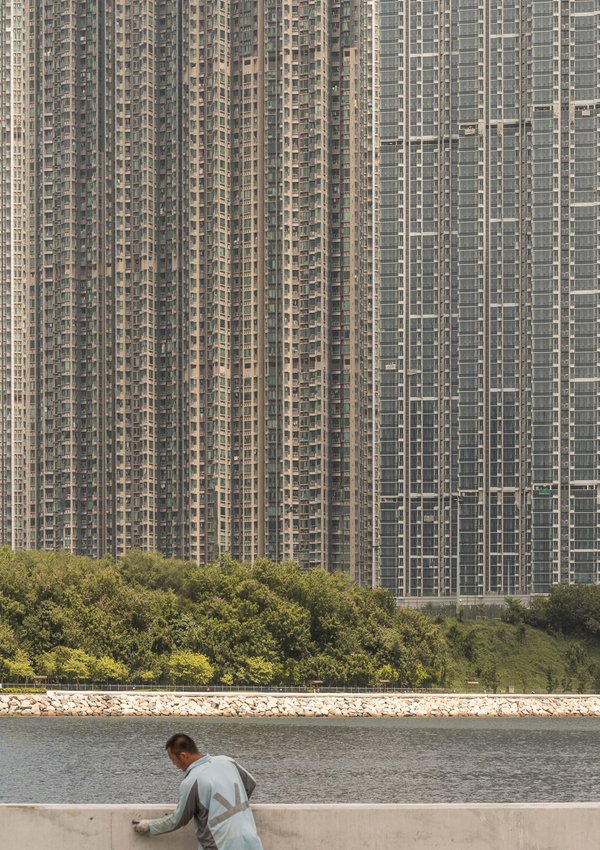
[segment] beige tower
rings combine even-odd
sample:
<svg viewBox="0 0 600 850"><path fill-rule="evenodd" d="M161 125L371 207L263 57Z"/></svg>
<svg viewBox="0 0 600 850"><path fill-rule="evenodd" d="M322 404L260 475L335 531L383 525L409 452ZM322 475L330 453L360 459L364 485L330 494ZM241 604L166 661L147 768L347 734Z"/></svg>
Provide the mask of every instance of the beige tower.
<svg viewBox="0 0 600 850"><path fill-rule="evenodd" d="M80 0L49 4L24 0L5 4L2 14L14 16L10 37L2 31L2 99L2 373L2 540L15 545L117 555L134 546L205 562L226 549L250 563L259 555L340 569L368 584L378 582L378 485L376 441L378 414L378 277L377 10L371 0L295 2L235 0L141 3Z"/></svg>
<svg viewBox="0 0 600 850"><path fill-rule="evenodd" d="M29 9L25 0L3 3L0 12L0 316L0 530L2 542L18 549L29 544L28 526L25 519L33 483L28 474L31 388L27 373L27 353L31 342L29 281L28 276L31 224L35 209L29 189L29 155L32 145L31 111L28 107L29 71L26 59L26 37Z"/></svg>

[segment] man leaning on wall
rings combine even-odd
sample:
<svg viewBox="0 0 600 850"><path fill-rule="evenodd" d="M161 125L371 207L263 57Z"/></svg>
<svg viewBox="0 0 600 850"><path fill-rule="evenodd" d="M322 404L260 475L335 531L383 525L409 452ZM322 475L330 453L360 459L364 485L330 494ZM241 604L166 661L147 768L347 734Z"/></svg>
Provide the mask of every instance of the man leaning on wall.
<svg viewBox="0 0 600 850"><path fill-rule="evenodd" d="M165 747L171 762L184 773L178 804L173 813L159 819L133 821L135 831L142 835L157 835L174 831L185 825L193 818L195 823L199 847L205 850L263 850L250 807L249 799L257 785L252 776L231 758L200 753L193 739L186 734L178 733L169 738Z"/></svg>

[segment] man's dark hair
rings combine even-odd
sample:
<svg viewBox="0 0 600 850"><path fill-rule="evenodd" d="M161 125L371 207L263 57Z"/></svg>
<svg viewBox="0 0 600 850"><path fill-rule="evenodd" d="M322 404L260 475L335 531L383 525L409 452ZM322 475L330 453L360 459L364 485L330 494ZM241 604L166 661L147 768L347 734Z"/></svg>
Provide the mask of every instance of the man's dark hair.
<svg viewBox="0 0 600 850"><path fill-rule="evenodd" d="M195 742L190 736L182 733L176 733L169 738L164 748L174 754L172 755L179 756L183 751L191 754L198 754L199 751Z"/></svg>

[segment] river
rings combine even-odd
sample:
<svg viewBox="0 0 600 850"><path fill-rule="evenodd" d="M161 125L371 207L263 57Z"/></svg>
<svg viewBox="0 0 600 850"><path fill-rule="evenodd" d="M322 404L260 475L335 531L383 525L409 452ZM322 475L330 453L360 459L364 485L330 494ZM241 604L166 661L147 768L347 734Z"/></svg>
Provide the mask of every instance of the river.
<svg viewBox="0 0 600 850"><path fill-rule="evenodd" d="M185 731L195 738L202 751L232 755L253 773L258 782L255 802L483 802L600 801L600 757L596 748L600 727L600 718L562 719L456 719L372 718L324 719L150 718L2 717L0 721L0 802L69 803L163 803L175 800L181 775L169 762L163 750L165 740L175 731Z"/></svg>

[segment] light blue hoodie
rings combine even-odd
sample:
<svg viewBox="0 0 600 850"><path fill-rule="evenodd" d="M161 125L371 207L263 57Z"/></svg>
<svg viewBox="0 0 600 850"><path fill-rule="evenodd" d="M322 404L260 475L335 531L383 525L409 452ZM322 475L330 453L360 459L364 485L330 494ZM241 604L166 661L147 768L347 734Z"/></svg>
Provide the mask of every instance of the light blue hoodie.
<svg viewBox="0 0 600 850"><path fill-rule="evenodd" d="M176 809L171 815L149 821L150 834L155 835L173 831L185 825L194 817L199 845L204 850L262 850L262 845L257 833L255 824L248 800L256 785L253 777L233 760L225 756L211 756L207 754L192 763L186 771L180 787L180 798Z"/></svg>

